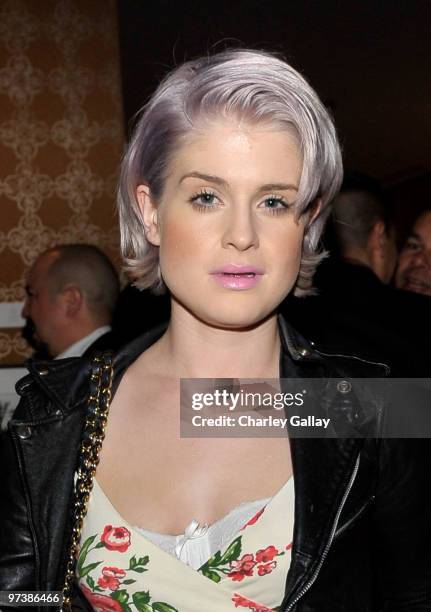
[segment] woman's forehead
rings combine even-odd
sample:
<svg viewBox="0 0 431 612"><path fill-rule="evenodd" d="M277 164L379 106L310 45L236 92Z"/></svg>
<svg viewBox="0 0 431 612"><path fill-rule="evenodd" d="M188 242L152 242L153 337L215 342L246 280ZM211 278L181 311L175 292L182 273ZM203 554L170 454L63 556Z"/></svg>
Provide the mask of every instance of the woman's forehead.
<svg viewBox="0 0 431 612"><path fill-rule="evenodd" d="M218 114L199 116L190 126L190 130L183 137L185 142L190 142L199 139L204 139L208 137L220 135L223 137L224 133L229 132L236 135L239 140L251 137L257 137L261 134L273 133L274 132L286 134L300 149L300 141L297 129L290 123L278 121L272 118L267 118L256 121L252 121L244 117L237 114L233 114L225 115L220 113Z"/></svg>
<svg viewBox="0 0 431 612"><path fill-rule="evenodd" d="M235 122L220 121L195 131L186 139L171 158L170 175L174 174L182 177L198 178L196 174L216 176L225 180L230 176L252 176L257 173L263 176L268 175L268 179L272 182L283 182L287 173L291 177L295 177L300 173L302 165L302 156L295 138L287 131L283 130L269 129L267 125L243 126Z"/></svg>

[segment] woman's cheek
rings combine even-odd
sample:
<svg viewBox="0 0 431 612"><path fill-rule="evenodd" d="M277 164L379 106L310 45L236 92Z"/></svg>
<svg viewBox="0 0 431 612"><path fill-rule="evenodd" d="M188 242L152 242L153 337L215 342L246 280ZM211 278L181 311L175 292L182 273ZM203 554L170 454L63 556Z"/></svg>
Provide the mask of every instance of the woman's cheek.
<svg viewBox="0 0 431 612"><path fill-rule="evenodd" d="M183 219L177 220L169 219L164 223L161 235L160 249L159 254L162 273L169 275L172 273L187 274L191 267L197 264L202 266L208 254L208 242L204 232L196 228L192 231L191 225Z"/></svg>

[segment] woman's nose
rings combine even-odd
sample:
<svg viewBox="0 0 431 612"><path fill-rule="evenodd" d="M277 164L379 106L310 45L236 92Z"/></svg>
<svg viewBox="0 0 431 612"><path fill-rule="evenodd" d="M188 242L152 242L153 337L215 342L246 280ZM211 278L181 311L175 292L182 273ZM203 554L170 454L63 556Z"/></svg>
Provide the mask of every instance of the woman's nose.
<svg viewBox="0 0 431 612"><path fill-rule="evenodd" d="M231 211L231 214L226 216L225 220L226 226L224 230L222 242L225 248L233 247L240 251L244 251L252 247L256 248L259 244L259 239L257 229L257 221L249 207L237 207Z"/></svg>

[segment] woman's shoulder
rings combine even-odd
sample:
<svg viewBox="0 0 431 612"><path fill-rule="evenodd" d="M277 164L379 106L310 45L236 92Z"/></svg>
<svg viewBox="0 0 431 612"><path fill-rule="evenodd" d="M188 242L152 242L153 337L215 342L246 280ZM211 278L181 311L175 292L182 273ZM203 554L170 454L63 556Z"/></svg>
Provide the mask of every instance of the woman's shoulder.
<svg viewBox="0 0 431 612"><path fill-rule="evenodd" d="M334 346L327 346L308 340L289 323L284 316L279 315L278 320L281 339L284 353L292 359L298 372L308 378L313 377L319 378L323 377L334 378L387 378L391 372L389 366L385 363L371 360L365 357L359 352L346 353Z"/></svg>
<svg viewBox="0 0 431 612"><path fill-rule="evenodd" d="M346 377L365 378L387 378L390 374L390 368L388 364L382 361L376 361L368 358L360 352L347 352L337 349L337 347L313 343L311 345L314 351L321 359L327 363L330 368L334 370L334 374Z"/></svg>
<svg viewBox="0 0 431 612"><path fill-rule="evenodd" d="M29 373L16 383L16 390L21 399L14 414L13 421L25 421L29 420L36 421L55 414L68 412L87 397L92 366L88 358L73 357L68 359L52 360L38 360L30 359L25 363Z"/></svg>
<svg viewBox="0 0 431 612"><path fill-rule="evenodd" d="M21 399L15 412L13 421L35 421L57 414L67 414L76 409L88 400L92 382L91 377L98 377L98 368L103 373L112 363L113 371L113 385L117 385L126 369L164 333L167 325L161 325L138 337L121 348L115 354L111 351L102 351L89 356L77 357L55 360L38 360L30 359L25 363L29 373L17 382L16 390Z"/></svg>

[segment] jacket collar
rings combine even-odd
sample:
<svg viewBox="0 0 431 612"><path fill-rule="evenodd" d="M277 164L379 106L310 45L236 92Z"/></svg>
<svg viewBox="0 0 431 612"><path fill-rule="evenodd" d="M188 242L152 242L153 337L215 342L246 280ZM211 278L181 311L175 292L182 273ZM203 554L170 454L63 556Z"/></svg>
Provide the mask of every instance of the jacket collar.
<svg viewBox="0 0 431 612"><path fill-rule="evenodd" d="M35 381L63 412L69 412L82 402L88 393L88 382L91 370L91 361L87 358L79 358L75 357L56 361L28 360L27 365L30 375L21 380L17 385L17 391L21 396L30 382ZM282 347L280 358L280 377L297 376L321 376L322 359L309 343L288 324L282 315L278 315L278 322ZM143 352L158 340L167 329L168 323L165 323L140 336L125 346L114 357L114 370L115 374L114 385L117 387L125 370ZM68 393L63 389L67 379ZM307 373L303 373L304 365Z"/></svg>

